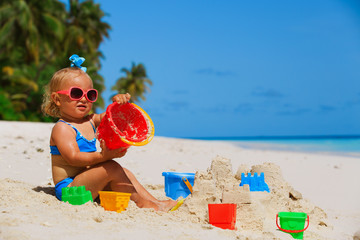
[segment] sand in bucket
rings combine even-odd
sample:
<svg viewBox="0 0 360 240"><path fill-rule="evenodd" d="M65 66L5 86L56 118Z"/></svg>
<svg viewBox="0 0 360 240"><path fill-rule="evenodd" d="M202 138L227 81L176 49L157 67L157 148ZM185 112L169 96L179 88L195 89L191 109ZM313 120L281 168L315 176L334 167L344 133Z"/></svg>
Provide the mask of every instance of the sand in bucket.
<svg viewBox="0 0 360 240"><path fill-rule="evenodd" d="M142 109L138 106L132 103L120 104L116 103L112 103L107 107L106 113L101 122L97 130L97 138L100 140L104 140L106 145L108 149L129 148L131 145L136 146L141 146L145 145L151 141L154 135L154 126L152 121L148 114Z"/></svg>

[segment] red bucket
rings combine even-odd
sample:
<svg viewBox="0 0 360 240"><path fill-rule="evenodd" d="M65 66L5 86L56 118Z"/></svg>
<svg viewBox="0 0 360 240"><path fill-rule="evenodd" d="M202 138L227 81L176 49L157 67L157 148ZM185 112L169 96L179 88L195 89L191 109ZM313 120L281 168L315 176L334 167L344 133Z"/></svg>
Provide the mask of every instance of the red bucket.
<svg viewBox="0 0 360 240"><path fill-rule="evenodd" d="M127 103L121 105L117 103L112 103L107 107L106 113L101 122L97 130L97 138L100 140L104 140L107 147L111 150L121 148L127 148L132 145L137 146L141 146L146 144L150 142L154 135L154 126L152 121L148 114L142 109L138 106L132 103Z"/></svg>
<svg viewBox="0 0 360 240"><path fill-rule="evenodd" d="M217 227L224 229L228 229L233 230L235 229L236 219L236 211L237 205L235 204L208 204L209 223Z"/></svg>

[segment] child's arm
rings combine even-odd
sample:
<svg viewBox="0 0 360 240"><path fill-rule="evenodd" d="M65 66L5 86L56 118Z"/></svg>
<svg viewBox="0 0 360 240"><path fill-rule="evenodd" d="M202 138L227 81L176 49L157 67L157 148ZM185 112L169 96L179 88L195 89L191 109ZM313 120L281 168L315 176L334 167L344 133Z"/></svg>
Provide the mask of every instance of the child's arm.
<svg viewBox="0 0 360 240"><path fill-rule="evenodd" d="M52 132L51 137L53 144L57 146L64 160L69 164L73 166L81 167L93 165L102 162L115 158L123 157L127 152L122 150L124 149L112 150L111 151L106 148L105 144L101 143L102 151L100 152L80 152L78 145L76 141L76 134L74 130L65 124L58 123L54 127Z"/></svg>

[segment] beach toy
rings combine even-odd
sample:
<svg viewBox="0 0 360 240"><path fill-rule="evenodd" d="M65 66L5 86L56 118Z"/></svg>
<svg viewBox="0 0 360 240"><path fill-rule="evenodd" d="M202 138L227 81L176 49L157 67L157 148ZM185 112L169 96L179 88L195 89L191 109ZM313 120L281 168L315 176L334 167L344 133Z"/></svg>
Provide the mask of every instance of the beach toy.
<svg viewBox="0 0 360 240"><path fill-rule="evenodd" d="M130 199L131 193L114 192L110 191L99 191L100 200L100 204L105 210L110 211L115 211L119 213L123 211L128 207L128 203Z"/></svg>
<svg viewBox="0 0 360 240"><path fill-rule="evenodd" d="M217 227L224 229L228 229L233 230L235 229L236 217L236 211L237 205L235 204L208 204L209 223Z"/></svg>
<svg viewBox="0 0 360 240"><path fill-rule="evenodd" d="M189 190L192 195L193 190L192 187L192 186L188 179L184 176L183 178L182 176L182 180L185 184Z"/></svg>
<svg viewBox="0 0 360 240"><path fill-rule="evenodd" d="M115 102L109 105L103 118L97 130L97 138L100 140L104 140L106 145L109 149L127 148L131 146L141 146L145 145L150 142L153 138L154 134L154 126L152 121L148 114L138 106L132 103L120 104Z"/></svg>
<svg viewBox="0 0 360 240"><path fill-rule="evenodd" d="M308 228L309 224L309 217L306 213L300 212L279 212L276 216L276 224L277 226L280 230L291 234L294 239L303 239L303 232ZM280 218L280 227L278 224L278 218ZM304 229L306 218L307 220L307 225Z"/></svg>
<svg viewBox="0 0 360 240"><path fill-rule="evenodd" d="M165 190L166 196L171 198L174 200L178 199L180 197L186 198L191 192L192 194L192 186L194 185L195 173L188 173L168 172L163 172L162 174L165 178Z"/></svg>
<svg viewBox="0 0 360 240"><path fill-rule="evenodd" d="M181 198L173 208L168 211L170 212L175 211L184 203L185 199L183 198L182 200Z"/></svg>
<svg viewBox="0 0 360 240"><path fill-rule="evenodd" d="M251 173L248 173L248 175L246 177L244 173L241 173L241 181L240 186L243 186L244 184L248 184L250 188L250 191L265 191L270 192L268 185L265 182L264 175L263 171L260 175L259 177L257 173L254 173L254 176L251 176Z"/></svg>
<svg viewBox="0 0 360 240"><path fill-rule="evenodd" d="M62 191L62 201L67 202L73 205L81 205L85 203L90 201L93 202L92 196L91 192L86 190L85 187L86 186L80 186L78 187L75 186L71 187L66 187L61 189Z"/></svg>

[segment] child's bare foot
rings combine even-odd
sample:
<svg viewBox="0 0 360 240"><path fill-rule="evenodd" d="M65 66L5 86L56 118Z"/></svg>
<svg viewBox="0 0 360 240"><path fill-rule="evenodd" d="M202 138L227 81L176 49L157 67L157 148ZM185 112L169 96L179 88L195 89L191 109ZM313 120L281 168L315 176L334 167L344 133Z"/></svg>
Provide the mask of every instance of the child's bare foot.
<svg viewBox="0 0 360 240"><path fill-rule="evenodd" d="M159 201L158 203L159 209L157 210L167 212L177 205L178 201L170 200L162 200L164 201Z"/></svg>

